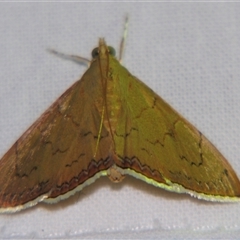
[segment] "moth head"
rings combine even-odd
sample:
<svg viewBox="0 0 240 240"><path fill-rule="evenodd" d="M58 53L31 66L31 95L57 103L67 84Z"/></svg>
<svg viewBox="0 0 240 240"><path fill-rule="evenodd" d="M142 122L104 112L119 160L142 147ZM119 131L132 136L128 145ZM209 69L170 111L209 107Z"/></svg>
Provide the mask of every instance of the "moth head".
<svg viewBox="0 0 240 240"><path fill-rule="evenodd" d="M91 54L93 59L97 58L99 55L99 47L97 47L93 49ZM116 52L114 48L110 46L107 47L108 49L109 56L110 55L114 57L116 56Z"/></svg>

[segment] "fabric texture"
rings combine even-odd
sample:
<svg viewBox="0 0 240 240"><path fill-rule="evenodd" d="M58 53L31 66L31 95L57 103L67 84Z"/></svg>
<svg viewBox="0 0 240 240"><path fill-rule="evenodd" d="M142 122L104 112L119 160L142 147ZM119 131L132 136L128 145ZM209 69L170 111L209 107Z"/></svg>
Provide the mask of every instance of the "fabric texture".
<svg viewBox="0 0 240 240"><path fill-rule="evenodd" d="M240 13L240 5L236 3L179 3L175 2L159 3L134 3L101 2L91 3L0 3L0 67L0 107L1 111L0 124L0 155L2 156L17 139L52 103L86 71L85 67L49 54L46 49L51 48L67 53L90 58L92 49L97 46L99 37L104 37L107 43L119 50L119 44L122 36L125 13L129 13L129 30L122 64L132 73L148 85L207 136L228 160L240 178L240 125ZM30 209L11 215L0 215L0 238L49 238L156 239L169 238L176 239L237 239L240 235L240 204L226 204L201 201L184 194L171 193L154 187L131 177L126 177L122 183L114 184L106 178L102 178L69 199L54 205L40 204Z"/></svg>

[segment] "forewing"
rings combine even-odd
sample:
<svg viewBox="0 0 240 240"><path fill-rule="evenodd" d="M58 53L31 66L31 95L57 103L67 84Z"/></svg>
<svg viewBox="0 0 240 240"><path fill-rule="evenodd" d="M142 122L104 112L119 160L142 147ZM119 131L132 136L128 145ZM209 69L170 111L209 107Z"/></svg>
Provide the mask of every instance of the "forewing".
<svg viewBox="0 0 240 240"><path fill-rule="evenodd" d="M109 167L108 157L110 141L106 129L102 128L101 136L98 136L101 116L95 105L94 99L90 97L86 89L88 82L90 82L86 73L82 80L77 82L60 97L18 140L3 157L0 161L0 211L5 212L17 211L35 204L40 201L47 200L56 201L68 196L76 187L79 189L95 180L95 178L105 174L104 170ZM96 152L97 142L100 138L98 148Z"/></svg>
<svg viewBox="0 0 240 240"><path fill-rule="evenodd" d="M135 77L131 76L128 81L128 90L123 95L122 102L126 105L124 106L114 138L118 144L116 148L119 159L118 166L124 168L127 173L154 185L164 188L171 191L182 192L186 192L199 198L216 201L231 201L231 197L240 197L240 182L231 166L216 148L199 131L149 88Z"/></svg>

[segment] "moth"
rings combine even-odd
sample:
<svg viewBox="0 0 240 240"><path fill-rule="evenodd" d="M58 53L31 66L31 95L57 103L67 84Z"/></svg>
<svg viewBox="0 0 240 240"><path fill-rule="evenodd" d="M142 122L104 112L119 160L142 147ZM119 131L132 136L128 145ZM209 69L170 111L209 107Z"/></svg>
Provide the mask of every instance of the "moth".
<svg viewBox="0 0 240 240"><path fill-rule="evenodd" d="M240 182L236 174L228 162L206 137L152 90L120 64L116 58L114 49L106 45L105 39L99 39L98 47L93 50L91 64L80 80L75 83L53 103L27 131L20 137L0 160L0 212L15 212L35 205L40 202L55 203L72 195L92 183L101 176L107 176L114 182L120 182L128 174L155 186L178 193L187 193L200 199L225 202L239 201L240 193Z"/></svg>

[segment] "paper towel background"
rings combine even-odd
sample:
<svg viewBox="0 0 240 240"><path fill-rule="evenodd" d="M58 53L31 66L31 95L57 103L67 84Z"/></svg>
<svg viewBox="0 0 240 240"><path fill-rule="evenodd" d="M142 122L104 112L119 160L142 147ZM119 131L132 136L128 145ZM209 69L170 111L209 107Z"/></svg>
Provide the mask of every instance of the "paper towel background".
<svg viewBox="0 0 240 240"><path fill-rule="evenodd" d="M122 33L125 13L130 13L129 30L123 62L130 72L150 86L205 134L227 158L240 177L240 33L240 4L234 3L106 3L0 3L0 10L0 108L1 112L0 123L0 155L2 156L27 127L34 122L46 108L83 74L86 68L47 53L45 49L49 47L68 53L89 57L92 49L97 45L99 37L105 37L108 44L114 46L118 51ZM162 238L202 238L237 238L240 234L240 204L215 204L197 200L188 196L170 193L129 177L116 186L106 178L102 178L69 200L53 205L40 204L34 208L12 215L0 215L0 229L1 237L24 238L135 238L139 239Z"/></svg>

